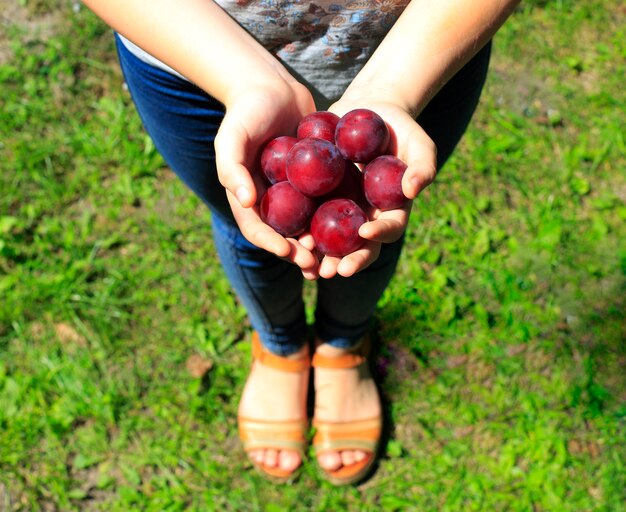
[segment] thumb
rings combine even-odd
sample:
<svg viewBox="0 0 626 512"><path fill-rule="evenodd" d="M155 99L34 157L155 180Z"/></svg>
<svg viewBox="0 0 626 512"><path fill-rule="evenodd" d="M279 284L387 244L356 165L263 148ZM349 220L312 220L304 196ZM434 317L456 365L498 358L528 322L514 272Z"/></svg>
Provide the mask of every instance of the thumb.
<svg viewBox="0 0 626 512"><path fill-rule="evenodd" d="M419 193L434 181L437 171L437 154L436 147L432 141L429 139L414 147L407 162L408 167L404 174L402 181L402 189L405 196L411 200L416 198Z"/></svg>
<svg viewBox="0 0 626 512"><path fill-rule="evenodd" d="M249 170L245 165L247 149L249 139L245 129L239 125L234 125L225 118L215 138L215 147L217 174L220 182L238 201L243 208L253 207L257 199L256 188Z"/></svg>
<svg viewBox="0 0 626 512"><path fill-rule="evenodd" d="M409 166L404 175L402 181L402 186L403 194L409 199L415 199L419 194L423 190L434 181L436 174L436 169L435 165L426 167L422 165L420 166Z"/></svg>

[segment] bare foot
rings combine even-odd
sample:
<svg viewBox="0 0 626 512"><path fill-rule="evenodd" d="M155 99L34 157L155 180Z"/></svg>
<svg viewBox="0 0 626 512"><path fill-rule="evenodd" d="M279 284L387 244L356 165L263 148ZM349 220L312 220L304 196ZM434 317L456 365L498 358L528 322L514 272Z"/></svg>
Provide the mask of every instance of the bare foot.
<svg viewBox="0 0 626 512"><path fill-rule="evenodd" d="M374 418L381 414L380 396L367 364L362 364L353 368L341 369L316 367L314 379L315 385L315 418L320 421L337 422L348 422ZM367 457L367 452L360 450L327 451L318 455L318 462L323 469L334 472L344 466L348 466L361 461ZM339 357L352 350L339 349L326 344L322 344L317 347L316 352L327 357Z"/></svg>
<svg viewBox="0 0 626 512"><path fill-rule="evenodd" d="M306 419L306 403L308 379L308 371L298 372L288 372L270 367L255 360L252 365L239 405L239 416L249 419L267 421L289 421ZM292 450L261 449L248 451L248 455L255 463L271 468L279 468L288 472L294 471L302 462L300 454ZM290 359L299 359L306 355L308 349L305 345L299 352L286 357Z"/></svg>

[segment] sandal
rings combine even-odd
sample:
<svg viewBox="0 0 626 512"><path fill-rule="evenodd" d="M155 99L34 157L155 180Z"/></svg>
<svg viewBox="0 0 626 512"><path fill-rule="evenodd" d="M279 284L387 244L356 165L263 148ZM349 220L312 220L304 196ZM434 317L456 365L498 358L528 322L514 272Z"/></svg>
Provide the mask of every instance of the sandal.
<svg viewBox="0 0 626 512"><path fill-rule="evenodd" d="M348 422L338 422L324 421L314 418L313 425L316 430L313 439L313 446L317 456L328 451L359 450L365 451L367 455L364 459L348 466L343 466L336 470L328 470L321 468L326 479L334 485L349 485L362 480L368 475L375 462L382 431L382 415L366 419ZM353 351L337 357L327 357L315 352L311 363L314 368L341 369L355 368L363 364L368 364L367 358L371 346L369 338L365 338L363 342Z"/></svg>
<svg viewBox="0 0 626 512"><path fill-rule="evenodd" d="M304 460L308 427L308 421L306 417L300 420L286 421L272 421L247 418L240 415L238 419L239 436L247 453L253 450L266 449L291 450L300 454L302 460ZM253 360L270 367L286 372L298 373L310 369L310 357L307 349L306 355L298 359L291 359L273 354L262 346L257 332L254 332L252 338L252 352ZM274 481L281 483L287 482L293 479L297 470L302 466L302 464L292 472L276 467L271 467L258 463L251 458L249 459L260 473Z"/></svg>

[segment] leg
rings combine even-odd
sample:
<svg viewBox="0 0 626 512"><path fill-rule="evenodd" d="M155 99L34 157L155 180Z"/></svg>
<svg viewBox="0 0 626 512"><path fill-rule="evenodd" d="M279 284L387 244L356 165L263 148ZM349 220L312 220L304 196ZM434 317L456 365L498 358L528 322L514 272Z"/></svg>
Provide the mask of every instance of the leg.
<svg viewBox="0 0 626 512"><path fill-rule="evenodd" d="M248 313L251 322L265 348L277 355L298 358L304 349L306 323L302 298L302 277L298 268L250 244L241 234L232 216L224 190L217 178L213 141L224 115L223 106L190 83L143 62L135 56L118 40L118 53L122 69L131 94L144 125L155 145L173 171L189 186L211 210L215 244L226 274ZM306 418L306 396L309 370L289 373L255 362L240 401L240 415L247 418L250 424L257 420L268 422L279 422ZM250 452L251 458L256 462L287 471L295 469L301 462L300 455L292 450L262 449Z"/></svg>
<svg viewBox="0 0 626 512"><path fill-rule="evenodd" d="M384 245L378 260L370 267L349 278L336 277L327 281L319 281L316 317L316 328L321 344L317 349L318 353L330 357L339 357L361 340L367 329L377 303L395 271L403 243L402 239L395 243ZM448 82L423 111L417 120L433 140L438 148L438 169L443 166L464 133L476 107L486 78L491 46L489 43L461 70ZM369 374L361 367L354 369L338 369L316 368L315 375L316 401L315 417L323 421L333 422L348 422L370 418L380 413L380 404L376 388ZM339 450L321 454L318 459L322 467L330 471L361 461L365 455L361 450Z"/></svg>
<svg viewBox="0 0 626 512"><path fill-rule="evenodd" d="M316 315L316 328L320 338L337 348L345 348L361 338L366 331L379 299L386 288L395 271L403 243L402 239L397 242L383 246L379 259L370 267L349 278L339 276L329 280L321 280L318 284L318 297ZM438 169L442 167L449 157L465 131L477 105L486 78L491 46L490 42L463 68L446 85L432 100L417 120L437 145L438 153Z"/></svg>
<svg viewBox="0 0 626 512"><path fill-rule="evenodd" d="M284 356L300 349L306 330L303 302L301 296L302 276L296 267L250 244L241 234L235 223L223 188L217 179L213 141L224 115L224 110L221 104L190 83L144 63L132 54L118 40L118 50L122 69L131 94L144 125L159 151L170 167L181 179L211 210L215 244L226 274L248 313L253 327L258 331L263 344L276 353Z"/></svg>

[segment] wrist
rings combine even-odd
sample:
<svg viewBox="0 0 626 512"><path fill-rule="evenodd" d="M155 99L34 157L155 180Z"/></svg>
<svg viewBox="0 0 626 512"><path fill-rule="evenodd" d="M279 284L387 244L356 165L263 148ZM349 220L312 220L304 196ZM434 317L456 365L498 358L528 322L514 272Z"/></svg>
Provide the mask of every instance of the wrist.
<svg viewBox="0 0 626 512"><path fill-rule="evenodd" d="M260 77L253 81L243 80L227 89L226 93L222 101L227 110L242 99L254 94L256 96L261 95L266 96L268 100L277 102L288 101L296 101L301 97L308 92L303 86L293 79L288 78L277 74Z"/></svg>
<svg viewBox="0 0 626 512"><path fill-rule="evenodd" d="M401 89L390 84L375 84L369 81L361 80L357 77L347 89L341 97L341 101L352 105L363 106L374 103L381 103L396 107L408 113L413 117L417 117L423 106L410 101Z"/></svg>

